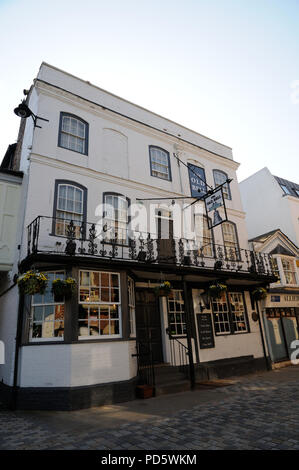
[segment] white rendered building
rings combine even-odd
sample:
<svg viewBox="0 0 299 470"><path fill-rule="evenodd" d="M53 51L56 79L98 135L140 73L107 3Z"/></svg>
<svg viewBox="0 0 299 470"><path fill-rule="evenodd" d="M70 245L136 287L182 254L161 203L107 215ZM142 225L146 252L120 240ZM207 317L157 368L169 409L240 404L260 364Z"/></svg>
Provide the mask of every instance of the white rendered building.
<svg viewBox="0 0 299 470"><path fill-rule="evenodd" d="M0 283L0 338L6 345L6 359L0 370L1 394L20 408L71 409L134 399L136 385L142 381L154 386L157 393L167 381L163 374L173 369L179 375L188 369L192 386L199 378L220 377L264 368L268 354L261 325L252 314L256 307L251 301L250 292L257 286L267 285L273 278L270 258L265 254L258 257L249 250L247 233L236 174L237 165L230 148L47 64L43 63L26 98L26 105L33 114L22 119L17 147L11 160L13 171L23 172L23 207L13 267ZM203 201L195 201L211 188L222 185L226 206L227 220L211 229L203 210ZM37 269L47 275L49 282L45 294L20 295L13 276ZM77 291L70 297L57 301L51 291L53 279L75 278ZM218 280L227 286L227 293L211 301L202 295ZM166 281L172 283L169 296L155 296L155 288ZM225 212L220 207L217 217L224 220Z"/></svg>

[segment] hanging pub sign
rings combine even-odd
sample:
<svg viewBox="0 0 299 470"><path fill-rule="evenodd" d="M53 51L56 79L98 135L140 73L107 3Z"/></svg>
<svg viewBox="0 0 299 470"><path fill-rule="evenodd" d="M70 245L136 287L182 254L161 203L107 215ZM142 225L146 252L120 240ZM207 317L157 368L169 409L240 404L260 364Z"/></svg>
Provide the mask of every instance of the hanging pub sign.
<svg viewBox="0 0 299 470"><path fill-rule="evenodd" d="M215 190L208 195L204 198L205 204L208 223L209 229L210 229L226 221L227 217L222 185L220 188ZM221 215L218 209L221 207L223 207L224 211L224 215Z"/></svg>
<svg viewBox="0 0 299 470"><path fill-rule="evenodd" d="M191 196L194 197L198 198L206 194L207 192L206 180L205 171L203 168L195 166L195 165L188 163L189 180L190 182Z"/></svg>

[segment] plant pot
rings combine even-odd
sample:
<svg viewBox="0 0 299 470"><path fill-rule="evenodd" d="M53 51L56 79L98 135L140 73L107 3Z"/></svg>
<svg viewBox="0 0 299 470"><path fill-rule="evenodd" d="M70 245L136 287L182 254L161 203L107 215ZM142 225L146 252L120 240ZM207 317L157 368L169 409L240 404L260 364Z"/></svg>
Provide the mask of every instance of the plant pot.
<svg viewBox="0 0 299 470"><path fill-rule="evenodd" d="M149 398L153 397L154 393L154 389L152 386L148 385L144 384L146 385L138 385L136 388L136 394L138 398L146 399Z"/></svg>

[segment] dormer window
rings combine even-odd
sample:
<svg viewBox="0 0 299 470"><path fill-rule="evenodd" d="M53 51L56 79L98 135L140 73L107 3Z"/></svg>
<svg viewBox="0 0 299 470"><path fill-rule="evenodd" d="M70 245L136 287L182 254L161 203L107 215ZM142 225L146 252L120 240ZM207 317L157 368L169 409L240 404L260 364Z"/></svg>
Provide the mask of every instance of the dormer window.
<svg viewBox="0 0 299 470"><path fill-rule="evenodd" d="M286 282L286 284L296 284L297 282L296 278L296 274L295 270L294 261L290 259L282 257L281 260L285 278Z"/></svg>
<svg viewBox="0 0 299 470"><path fill-rule="evenodd" d="M60 120L59 135L58 146L86 155L88 154L88 123L76 116L62 112L60 115Z"/></svg>
<svg viewBox="0 0 299 470"><path fill-rule="evenodd" d="M286 185L280 184L282 185L280 185L285 194L290 195L291 195L291 193L289 189Z"/></svg>

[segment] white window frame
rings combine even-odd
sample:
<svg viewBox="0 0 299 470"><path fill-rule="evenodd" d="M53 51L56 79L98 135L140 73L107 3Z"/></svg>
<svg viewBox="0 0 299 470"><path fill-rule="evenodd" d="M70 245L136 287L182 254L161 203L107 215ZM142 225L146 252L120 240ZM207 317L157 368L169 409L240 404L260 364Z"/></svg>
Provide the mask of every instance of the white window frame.
<svg viewBox="0 0 299 470"><path fill-rule="evenodd" d="M84 190L72 184L64 183L59 183L57 186L56 202L55 213L55 235L60 236L67 237L67 228L71 220L73 221L75 229L75 237L80 239L80 228L84 220L84 197L85 195ZM71 211L66 210L68 209L59 209L59 196L60 188L64 186L66 187L66 202L69 188L74 188L74 197L77 190L81 193L81 212ZM57 233L57 228L58 224L63 224L64 230L62 234ZM72 199L74 209L76 201L76 199ZM65 215L65 218L58 214L59 212Z"/></svg>
<svg viewBox="0 0 299 470"><path fill-rule="evenodd" d="M119 322L119 334L99 335L80 335L80 312L78 318L78 339L83 341L86 340L108 340L112 338L122 338L122 319L121 298L121 294L120 273L107 271L89 270L79 270L79 278L78 285L79 283L78 294L78 305L85 305L89 307L100 307L101 305L105 306L109 306L118 305L118 319L111 319L116 320ZM98 273L101 278L101 274L118 275L118 282L119 300L118 302L110 301L97 301L93 302L80 300L80 288L86 286L81 286L81 272ZM90 283L90 275L89 278L89 292L91 292L91 288L97 289L96 287L92 287ZM99 294L101 289L101 285L99 283ZM113 286L109 286L109 290ZM111 320L110 315L109 316L109 320ZM88 324L89 322L89 315L88 317Z"/></svg>
<svg viewBox="0 0 299 470"><path fill-rule="evenodd" d="M224 292L221 299L211 299L213 316L213 320L215 336L230 335L232 334L231 328L230 317L230 312L227 295ZM226 310L222 311L218 308L220 304L225 304L227 308ZM216 327L218 323L220 331L217 331ZM226 321L225 316L228 316ZM227 331L227 325L229 329ZM222 324L223 328L220 327Z"/></svg>
<svg viewBox="0 0 299 470"><path fill-rule="evenodd" d="M128 277L128 309L129 317L130 333L130 337L136 337L136 316L135 295L135 285L134 280L130 277Z"/></svg>
<svg viewBox="0 0 299 470"><path fill-rule="evenodd" d="M85 121L78 117L71 114L65 113L61 113L60 121L59 138L59 146L66 149L85 155L87 155L88 135L88 125ZM64 122L65 119L70 119L70 128L66 130ZM77 132L72 132L72 120L76 122L76 126ZM83 135L80 135L79 128L79 124L83 125ZM71 145L71 139L76 143L75 148ZM76 146L80 142L82 145L82 149ZM64 137L65 139L66 137L67 143L63 142Z"/></svg>
<svg viewBox="0 0 299 470"><path fill-rule="evenodd" d="M53 302L46 302L34 303L34 296L31 296L31 302L30 315L29 322L30 320L29 331L29 342L32 343L37 342L41 342L64 341L64 335L60 337L45 337L35 338L32 336L33 332L33 328L34 324L40 324L42 325L46 323L52 323L55 327L55 312L54 315L54 319L50 321L46 322L34 322L34 307L42 307L44 308L48 306L52 306L54 307L63 305L65 309L65 303L63 302L54 302L54 296L52 293L53 297ZM45 274L47 277L47 274L54 273L55 279L59 278L64 279L65 277L65 271L46 271ZM65 329L65 310L64 311L64 320L63 318L64 327ZM42 297L44 301L44 293ZM36 294L39 295L41 294Z"/></svg>
<svg viewBox="0 0 299 470"><path fill-rule="evenodd" d="M187 333L186 317L185 306L183 295L183 290L179 289L172 289L172 291L174 298L168 297L167 298L168 326L172 336L179 337L186 337ZM174 309L175 310L170 310L170 301L174 301L174 307L176 302L181 304L182 305L182 309L178 310ZM185 324L185 333L177 333L177 325L181 325L181 328L183 332L183 327ZM171 324L176 326L175 327L176 332L174 335L171 331L171 327L170 326ZM174 315L175 322L170 322L170 315ZM180 321L176 321L176 315L179 315L181 317ZM179 292L179 299L175 299L175 297ZM184 322L183 320L184 317Z"/></svg>
<svg viewBox="0 0 299 470"><path fill-rule="evenodd" d="M246 311L245 300L243 294L243 292L231 292L231 291L227 293L228 297L229 306L231 311L231 319L233 324L234 330L234 334L248 333L248 324L246 315ZM240 329L242 328L237 324L239 323L243 323L245 324L245 328ZM233 296L240 299L239 301L235 300L233 303L232 300ZM235 310L231 309L233 304L235 306ZM240 318L238 320L238 313ZM239 303L239 308L237 308L237 307Z"/></svg>
<svg viewBox="0 0 299 470"><path fill-rule="evenodd" d="M280 257L282 272L284 283L284 284L289 286L289 285L293 286L298 284L298 277L297 272L296 265L293 258L290 258L286 256L282 256ZM294 278L294 282L291 283L287 281L287 277L286 273L292 273ZM284 265L284 261L285 262L290 264L292 269L290 270L286 270Z"/></svg>
<svg viewBox="0 0 299 470"><path fill-rule="evenodd" d="M108 194L104 194L104 213L103 222L107 229L105 233L105 237L106 241L111 239L116 241L116 243L123 244L128 244L128 233L129 211L129 201L124 195L111 193L106 193ZM120 201L125 202L126 206L125 213L126 211L126 218L119 218L119 214L122 210L120 207ZM108 203L107 200L108 198L112 198L112 204ZM117 200L117 208L114 207L114 201ZM117 232L117 237L114 236Z"/></svg>
<svg viewBox="0 0 299 470"><path fill-rule="evenodd" d="M228 175L223 171L218 169L214 169L213 172L214 181L215 187L216 187L222 184L228 179ZM222 186L223 194L224 198L228 200L232 200L230 188L228 183L227 183Z"/></svg>
<svg viewBox="0 0 299 470"><path fill-rule="evenodd" d="M149 152L150 154L151 176L157 177L163 179L167 181L171 181L170 161L169 152L161 148L154 146L150 146Z"/></svg>

